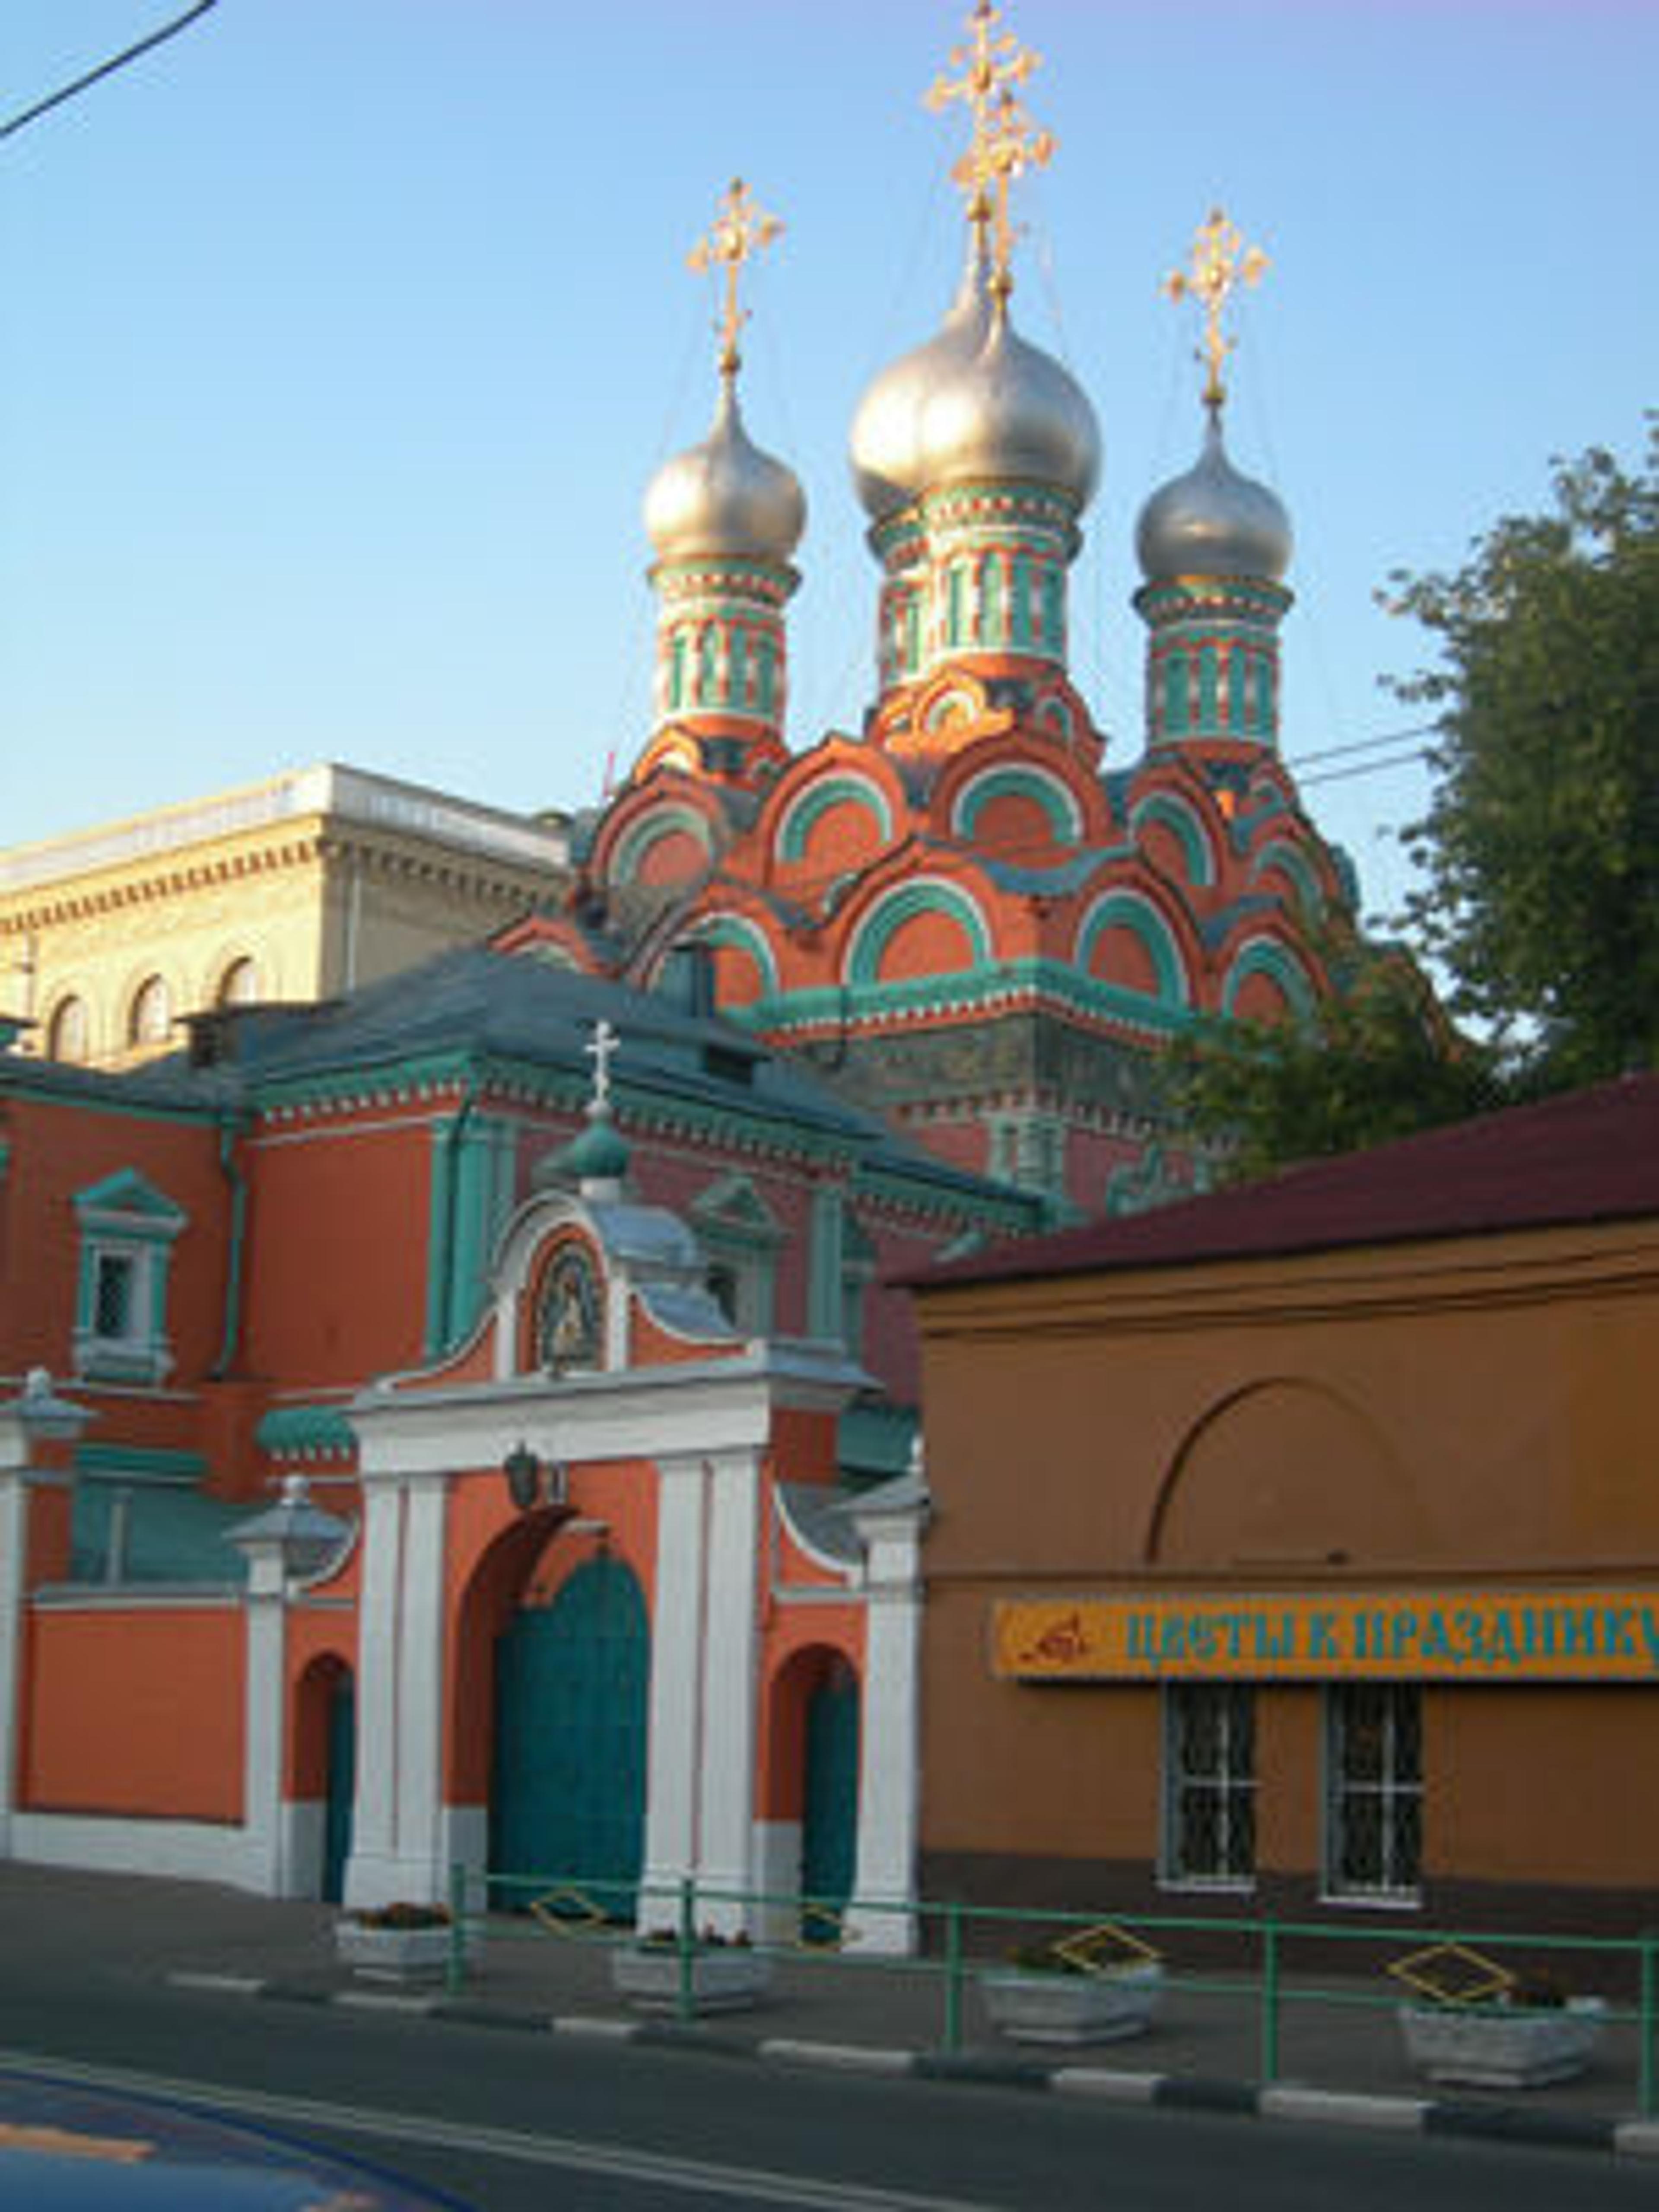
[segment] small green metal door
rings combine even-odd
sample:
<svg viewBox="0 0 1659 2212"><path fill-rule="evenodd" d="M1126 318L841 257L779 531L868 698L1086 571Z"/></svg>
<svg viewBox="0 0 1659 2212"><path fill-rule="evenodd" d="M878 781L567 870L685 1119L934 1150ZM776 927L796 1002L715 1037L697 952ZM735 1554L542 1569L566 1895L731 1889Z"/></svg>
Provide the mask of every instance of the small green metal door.
<svg viewBox="0 0 1659 2212"><path fill-rule="evenodd" d="M857 1677L842 1662L813 1691L807 1705L805 1726L805 1772L802 1858L802 1893L811 1901L803 1917L803 1935L807 1941L834 1942L839 1932L842 1909L851 1896L855 1878L860 1751L860 1695Z"/></svg>
<svg viewBox="0 0 1659 2212"><path fill-rule="evenodd" d="M496 1644L495 1754L490 1864L495 1871L580 1888L612 1917L631 1916L643 1855L649 1638L646 1606L637 1579L625 1565L599 1558L577 1570L549 1607L521 1610ZM522 1889L500 1897L503 1905L529 1901Z"/></svg>
<svg viewBox="0 0 1659 2212"><path fill-rule="evenodd" d="M331 1692L327 1717L327 1753L321 1896L325 1902L339 1902L343 1897L345 1866L351 1850L356 1772L356 1731L355 1684L347 1673L337 1679Z"/></svg>

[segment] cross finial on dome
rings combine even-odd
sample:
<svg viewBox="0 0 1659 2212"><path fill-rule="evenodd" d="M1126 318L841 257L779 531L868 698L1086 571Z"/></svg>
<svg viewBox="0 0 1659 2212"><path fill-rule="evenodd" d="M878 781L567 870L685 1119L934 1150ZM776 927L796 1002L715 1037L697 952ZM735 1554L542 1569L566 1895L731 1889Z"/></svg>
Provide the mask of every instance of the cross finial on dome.
<svg viewBox="0 0 1659 2212"><path fill-rule="evenodd" d="M967 106L970 119L970 144L952 168L952 178L966 196L969 221L989 246L992 291L1003 299L1012 289L1011 259L1015 231L1008 213L1012 185L1024 172L1047 166L1056 146L1052 134L1037 129L1014 90L1036 70L1041 58L1008 32L995 30L1001 14L992 0L976 0L969 19L972 40L952 51L950 62L962 75L939 76L925 95L926 106L937 112L956 100Z"/></svg>
<svg viewBox="0 0 1659 2212"><path fill-rule="evenodd" d="M594 1062L593 1091L588 1111L592 1115L605 1115L609 1113L611 1091L610 1064L620 1042L619 1034L607 1019L600 1018L594 1024L591 1040L582 1049Z"/></svg>
<svg viewBox="0 0 1659 2212"><path fill-rule="evenodd" d="M1195 357L1208 363L1204 403L1214 412L1224 403L1225 391L1221 372L1227 355L1237 344L1237 337L1224 331L1221 320L1231 295L1242 286L1254 286L1269 265L1268 256L1257 246L1246 246L1241 232L1218 206L1194 236L1188 267L1171 273L1162 288L1173 301L1192 297L1200 303L1204 319L1203 338Z"/></svg>
<svg viewBox="0 0 1659 2212"><path fill-rule="evenodd" d="M743 179L735 178L718 204L715 220L708 234L698 240L687 258L690 267L700 274L718 264L724 271L724 295L721 314L716 325L721 341L720 368L722 377L733 378L741 363L738 339L748 312L738 306L738 276L744 265L780 235L784 227L780 219L761 209Z"/></svg>

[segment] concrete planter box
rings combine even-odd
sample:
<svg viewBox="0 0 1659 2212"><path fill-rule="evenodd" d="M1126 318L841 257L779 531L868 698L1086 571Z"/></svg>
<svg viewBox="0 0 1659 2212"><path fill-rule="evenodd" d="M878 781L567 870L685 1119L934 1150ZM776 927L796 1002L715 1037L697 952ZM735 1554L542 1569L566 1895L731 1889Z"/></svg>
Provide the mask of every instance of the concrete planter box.
<svg viewBox="0 0 1659 2212"><path fill-rule="evenodd" d="M404 1928L368 1925L352 1919L342 1919L335 1923L336 1955L361 1978L398 1984L440 1982L445 1978L450 1957L451 1929L447 1924ZM469 1958L476 1947L470 1929L465 1941Z"/></svg>
<svg viewBox="0 0 1659 2212"><path fill-rule="evenodd" d="M745 1946L735 1945L696 1950L690 1959L690 2004L695 2014L743 2009L758 2002L769 1990L772 1978L772 1958ZM625 1944L611 1950L612 1980L617 1993L641 2009L677 2014L681 2003L681 1955L676 1948Z"/></svg>
<svg viewBox="0 0 1659 2212"><path fill-rule="evenodd" d="M994 1970L981 1976L980 1984L988 2017L998 2031L1014 2041L1046 2045L1072 2045L1113 2041L1146 2031L1162 1992L1163 1967L1149 1963L1103 1973L1031 1972L1014 1969Z"/></svg>
<svg viewBox="0 0 1659 2212"><path fill-rule="evenodd" d="M1584 2070L1598 2043L1606 2018L1605 2000L1584 1996L1560 2007L1404 2005L1398 2014L1408 2059L1433 2081L1449 2084L1510 2088L1534 2087L1569 2079Z"/></svg>

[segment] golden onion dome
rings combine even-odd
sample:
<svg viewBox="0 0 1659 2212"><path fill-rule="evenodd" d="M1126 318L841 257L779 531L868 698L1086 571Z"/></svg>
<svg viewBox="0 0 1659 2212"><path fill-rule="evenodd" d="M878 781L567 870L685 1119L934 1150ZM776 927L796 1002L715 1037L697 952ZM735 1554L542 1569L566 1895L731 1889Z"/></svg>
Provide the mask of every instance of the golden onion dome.
<svg viewBox="0 0 1659 2212"><path fill-rule="evenodd" d="M714 425L705 441L670 459L652 480L645 500L645 526L659 559L665 561L711 556L738 556L787 563L799 542L805 523L805 501L794 471L754 445L744 427L732 375L725 375Z"/></svg>
<svg viewBox="0 0 1659 2212"><path fill-rule="evenodd" d="M1181 577L1250 577L1279 582L1290 563L1294 539L1286 508L1270 489L1236 471L1226 455L1218 404L1212 404L1203 453L1194 468L1162 487L1144 506L1137 527L1137 554L1145 577L1153 582Z"/></svg>
<svg viewBox="0 0 1659 2212"><path fill-rule="evenodd" d="M884 370L868 388L855 415L850 442L854 477L859 497L873 520L882 521L927 490L955 483L1018 480L1056 486L1086 503L1099 476L1100 442L1093 409L1079 386L1058 362L1012 331L1004 302L994 296L983 251L976 245L958 295L936 337Z"/></svg>

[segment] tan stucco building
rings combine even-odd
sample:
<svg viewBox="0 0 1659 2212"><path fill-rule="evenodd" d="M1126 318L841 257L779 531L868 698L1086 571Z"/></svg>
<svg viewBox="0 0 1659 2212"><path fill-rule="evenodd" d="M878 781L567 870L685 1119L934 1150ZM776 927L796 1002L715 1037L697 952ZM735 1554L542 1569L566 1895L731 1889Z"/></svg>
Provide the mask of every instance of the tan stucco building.
<svg viewBox="0 0 1659 2212"><path fill-rule="evenodd" d="M1382 1923L1597 1926L1625 1934L1652 1922L1659 1868L1659 1473L1653 1407L1659 1356L1659 1076L1644 1076L1292 1173L1273 1182L1084 1229L934 1271L919 1290L927 1455L937 1516L926 1552L922 1893L1109 1911L1350 1911Z"/></svg>
<svg viewBox="0 0 1659 2212"><path fill-rule="evenodd" d="M519 816L350 767L324 764L123 821L0 853L0 1014L29 1024L22 1050L112 1068L176 1045L180 1018L227 1003L318 1000L380 979L453 945L477 941L557 890L565 878L568 846L562 823Z"/></svg>

